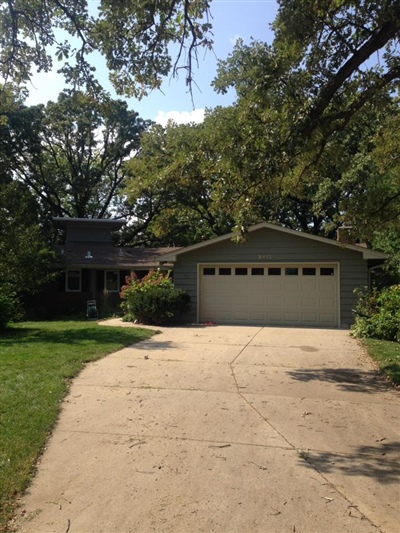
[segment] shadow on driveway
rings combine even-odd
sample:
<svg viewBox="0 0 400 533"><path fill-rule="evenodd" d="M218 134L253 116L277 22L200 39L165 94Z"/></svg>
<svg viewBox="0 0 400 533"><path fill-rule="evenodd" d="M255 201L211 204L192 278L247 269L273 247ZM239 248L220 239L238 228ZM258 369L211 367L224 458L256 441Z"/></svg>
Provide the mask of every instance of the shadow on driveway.
<svg viewBox="0 0 400 533"><path fill-rule="evenodd" d="M371 370L363 370L351 368L313 368L309 369L300 369L287 371L288 376L295 380L306 382L315 381L322 381L337 384L339 389L344 391L365 393L372 394L386 391L391 388L388 383L377 371Z"/></svg>
<svg viewBox="0 0 400 533"><path fill-rule="evenodd" d="M400 479L400 463L399 459L400 451L400 442L389 442L387 443L381 443L376 446L360 446L355 449L354 453L346 454L342 454L331 452L313 452L315 451L303 452L300 455L299 464L308 468L315 468L320 472L326 474L338 473L347 476L361 476L373 479L381 484L398 484Z"/></svg>

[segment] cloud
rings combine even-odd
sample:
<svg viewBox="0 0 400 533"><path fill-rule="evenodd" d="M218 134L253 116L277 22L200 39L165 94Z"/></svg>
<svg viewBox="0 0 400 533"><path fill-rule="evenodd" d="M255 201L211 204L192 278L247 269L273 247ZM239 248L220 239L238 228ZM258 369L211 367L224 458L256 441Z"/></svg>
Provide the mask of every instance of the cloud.
<svg viewBox="0 0 400 533"><path fill-rule="evenodd" d="M236 44L238 40L242 40L242 37L240 35L236 34L235 36L229 39L230 43L233 45L235 45Z"/></svg>
<svg viewBox="0 0 400 533"><path fill-rule="evenodd" d="M192 122L199 123L203 122L204 118L205 110L203 109L197 109L192 111L158 111L155 122L164 126L167 124L168 120L172 120L177 124L183 124Z"/></svg>

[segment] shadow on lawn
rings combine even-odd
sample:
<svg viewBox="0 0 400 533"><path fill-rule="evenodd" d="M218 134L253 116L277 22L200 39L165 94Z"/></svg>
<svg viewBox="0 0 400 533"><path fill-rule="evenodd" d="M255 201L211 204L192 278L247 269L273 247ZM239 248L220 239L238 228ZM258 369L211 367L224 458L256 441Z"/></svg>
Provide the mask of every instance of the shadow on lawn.
<svg viewBox="0 0 400 533"><path fill-rule="evenodd" d="M373 479L382 484L398 484L400 479L400 442L387 442L372 446L359 446L353 453L347 454L342 454L331 452L318 452L310 451L301 453L299 459L301 465L310 468L315 468L320 472L326 474L331 474L338 473L347 476L360 476Z"/></svg>
<svg viewBox="0 0 400 533"><path fill-rule="evenodd" d="M370 370L366 371L352 368L312 368L308 369L302 369L287 371L287 373L292 379L305 382L319 381L337 384L338 389L351 392L359 392L371 394L386 391L391 388L387 382L378 371Z"/></svg>
<svg viewBox="0 0 400 533"><path fill-rule="evenodd" d="M49 329L45 328L24 326L12 328L3 332L0 338L0 346L9 346L36 343L48 343L72 345L80 344L90 342L98 342L106 344L111 343L115 343L127 345L135 343L142 340L147 340L151 335L151 333L146 334L141 330L127 329L111 327L93 327L93 325L84 326L59 329Z"/></svg>

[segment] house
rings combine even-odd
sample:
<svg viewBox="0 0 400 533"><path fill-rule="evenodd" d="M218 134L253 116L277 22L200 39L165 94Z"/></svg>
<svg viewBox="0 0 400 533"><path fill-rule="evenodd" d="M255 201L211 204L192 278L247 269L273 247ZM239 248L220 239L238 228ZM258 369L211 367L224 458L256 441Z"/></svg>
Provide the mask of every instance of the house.
<svg viewBox="0 0 400 533"><path fill-rule="evenodd" d="M107 306L111 309L116 307L120 301L119 293L121 288L125 283L125 278L134 272L141 278L152 269L156 269L160 267L158 256L175 251L178 248L155 248L121 247L115 246L113 234L119 230L126 224L125 220L70 218L57 217L53 219L54 225L64 233L65 244L58 247L59 260L55 267L60 273L55 283L41 294L41 304L46 311L45 315L58 314L65 314L85 310L87 300L95 299L100 306ZM166 272L172 267L166 262L161 268Z"/></svg>
<svg viewBox="0 0 400 533"><path fill-rule="evenodd" d="M191 297L192 309L188 321L201 323L210 322L221 324L248 324L344 328L349 327L354 319L353 312L357 299L354 293L355 288L368 285L371 269L383 264L388 255L373 251L361 245L350 244L348 238L341 242L289 229L268 223L260 223L249 228L245 242L237 244L233 240L233 233L170 252L160 257L160 261L173 264L175 286L188 291Z"/></svg>

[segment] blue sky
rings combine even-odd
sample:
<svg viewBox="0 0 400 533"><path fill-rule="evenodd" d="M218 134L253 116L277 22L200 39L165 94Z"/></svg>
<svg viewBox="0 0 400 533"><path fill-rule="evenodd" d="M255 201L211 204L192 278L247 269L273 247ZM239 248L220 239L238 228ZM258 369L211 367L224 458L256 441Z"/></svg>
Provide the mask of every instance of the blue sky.
<svg viewBox="0 0 400 533"><path fill-rule="evenodd" d="M164 124L168 118L172 118L177 122L200 121L205 108L212 108L218 105L229 105L236 99L233 91L225 95L219 95L215 93L210 85L216 74L217 59L225 59L232 50L235 40L240 37L246 44L250 42L251 37L264 41L271 42L273 37L269 25L275 18L278 8L276 0L213 0L211 6L213 31L214 50L199 54L199 68L195 70L194 78L198 87L193 87L195 110L183 76L179 79L166 79L162 87L163 92L154 91L148 96L139 101L135 99L127 99L130 108L138 112L142 118L155 120ZM35 74L29 89L30 95L27 101L29 105L40 103L45 103L49 100L56 100L60 91L64 88L63 78L55 73ZM113 97L117 98L108 81L106 68L99 59L95 64L101 82L111 93ZM98 0L92 0L93 4Z"/></svg>

